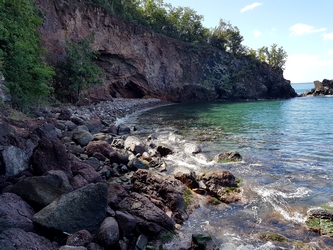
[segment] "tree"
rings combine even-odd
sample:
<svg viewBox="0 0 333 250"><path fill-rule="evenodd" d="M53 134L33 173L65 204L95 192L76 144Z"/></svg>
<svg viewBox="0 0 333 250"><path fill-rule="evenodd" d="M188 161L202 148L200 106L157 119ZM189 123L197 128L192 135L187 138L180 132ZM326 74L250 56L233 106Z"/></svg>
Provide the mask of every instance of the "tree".
<svg viewBox="0 0 333 250"><path fill-rule="evenodd" d="M275 43L271 45L270 50L269 48L264 46L258 49L257 54L258 59L267 63L274 68L279 68L283 70L284 69L287 58L288 57L286 52L284 51L283 47L277 47L277 43L276 45Z"/></svg>
<svg viewBox="0 0 333 250"><path fill-rule="evenodd" d="M219 25L214 28L211 30L211 34L209 39L209 43L213 46L219 48L219 49L227 51L235 55L236 54L241 54L245 51L245 47L241 44L243 40L243 36L240 35L240 32L237 26L232 26L230 22L227 22L221 19L220 18Z"/></svg>
<svg viewBox="0 0 333 250"><path fill-rule="evenodd" d="M61 96L63 97L69 98L71 102L75 102L81 99L81 94L82 90L84 90L97 84L101 84L102 82L99 77L101 70L93 60L97 58L98 53L92 51L90 46L91 38L76 42L68 41L67 39L66 44L67 59L61 67L60 65L61 71L59 72L59 76L57 84L58 85L57 89L62 91L65 96Z"/></svg>
<svg viewBox="0 0 333 250"><path fill-rule="evenodd" d="M51 67L44 63L41 59L44 51L40 44L40 38L36 30L38 26L42 24L42 19L39 15L38 9L34 5L34 0L17 0L13 1L7 0L2 0L0 3L0 57L2 57L2 70L7 82L8 87L12 96L13 105L22 109L29 105L36 104L43 99L46 99L53 90L49 84L55 73Z"/></svg>

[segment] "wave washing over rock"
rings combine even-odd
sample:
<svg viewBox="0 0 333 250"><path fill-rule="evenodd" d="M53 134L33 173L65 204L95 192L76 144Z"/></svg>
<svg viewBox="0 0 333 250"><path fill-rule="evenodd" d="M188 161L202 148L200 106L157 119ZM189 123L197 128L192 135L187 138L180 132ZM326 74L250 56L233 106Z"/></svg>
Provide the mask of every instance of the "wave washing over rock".
<svg viewBox="0 0 333 250"><path fill-rule="evenodd" d="M173 160L173 154L200 160L200 148L173 133L169 134L169 140L152 136L136 136L131 129L124 124L115 125L115 119L145 108L167 104L157 99L137 100L128 100L120 99L83 107L63 107L35 110L37 119L20 120L2 117L0 124L1 137L0 194L0 249L11 249L14 245L19 248L50 249L146 249L157 249L170 239L189 217L191 212L204 201L198 195L204 195L206 202L237 202L242 198L237 180L227 169L202 173L197 169L169 166L165 163ZM193 235L193 239L183 244L186 249L210 249L215 245L209 235ZM220 154L219 159L231 156Z"/></svg>

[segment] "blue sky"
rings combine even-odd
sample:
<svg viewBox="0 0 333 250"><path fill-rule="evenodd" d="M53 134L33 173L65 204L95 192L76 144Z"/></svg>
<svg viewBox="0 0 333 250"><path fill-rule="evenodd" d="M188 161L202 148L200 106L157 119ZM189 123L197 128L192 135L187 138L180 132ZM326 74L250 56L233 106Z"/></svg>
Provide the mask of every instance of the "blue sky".
<svg viewBox="0 0 333 250"><path fill-rule="evenodd" d="M333 79L333 23L332 18L333 0L265 0L261 1L241 0L209 0L203 1L195 0L164 0L164 3L170 3L175 7L180 6L193 8L199 14L204 16L203 25L208 28L217 26L220 19L228 21L233 25L238 27L244 38L243 44L251 48L256 49L265 46L269 47L274 43L283 48L287 52L288 57L284 73L284 77L293 83L306 82L312 82L316 80Z"/></svg>

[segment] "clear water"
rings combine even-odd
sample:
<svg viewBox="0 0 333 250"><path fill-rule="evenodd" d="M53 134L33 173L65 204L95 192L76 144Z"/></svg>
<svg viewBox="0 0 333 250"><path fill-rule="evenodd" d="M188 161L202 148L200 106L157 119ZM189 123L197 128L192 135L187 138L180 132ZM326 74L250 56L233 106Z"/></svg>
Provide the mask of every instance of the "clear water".
<svg viewBox="0 0 333 250"><path fill-rule="evenodd" d="M293 241L297 240L313 244L315 249L329 249L333 244L332 240L307 230L304 223L308 209L325 204L332 205L333 183L333 97L306 97L283 100L229 103L225 102L193 103L172 105L151 110L139 115L135 120L136 126L141 127L141 131L168 131L176 130L188 140L197 142L203 150L203 154L208 158L207 164L191 161L198 169L219 168L229 169L236 177L242 178L243 200L240 204L215 206L204 205L194 211L190 218L183 226L179 234L179 238L170 244L170 249L176 249L182 240L186 241L192 233L206 233L212 235L217 245L222 249L293 249L293 243L282 247L272 243L259 240L255 234L266 231L280 233ZM243 161L239 163L210 164L208 160L218 153L236 149L243 157ZM298 93L312 88L313 84L298 84L293 86ZM323 241L327 244L325 248L320 248L318 244ZM175 156L181 162L187 161L179 156Z"/></svg>

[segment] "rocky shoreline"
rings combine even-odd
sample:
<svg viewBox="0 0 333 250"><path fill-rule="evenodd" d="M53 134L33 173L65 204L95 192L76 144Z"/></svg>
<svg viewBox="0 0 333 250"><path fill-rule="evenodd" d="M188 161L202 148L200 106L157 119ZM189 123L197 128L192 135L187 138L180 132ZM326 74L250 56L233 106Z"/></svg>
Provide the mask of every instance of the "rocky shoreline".
<svg viewBox="0 0 333 250"><path fill-rule="evenodd" d="M115 124L116 119L149 108L169 104L157 99L116 99L111 102L103 102L81 107L70 106L39 109L34 110L35 119L15 119L3 115L0 124L0 143L1 151L0 174L0 249L86 249L91 250L106 249L158 249L175 234L177 230L188 217L192 209L198 206L196 200L198 195L206 197L208 201L231 203L239 201L241 197L237 179L227 170L220 170L202 173L183 168L170 169L165 163L165 158L176 150L171 143L182 145L183 153L195 156L202 150L194 143L187 142L178 133L170 133L168 141L161 141L153 134L145 138L135 136L130 128L124 124ZM204 235L193 235L192 242L188 242L184 249L214 249L212 238ZM216 161L225 160L241 160L241 156L234 153L223 153L216 157Z"/></svg>

